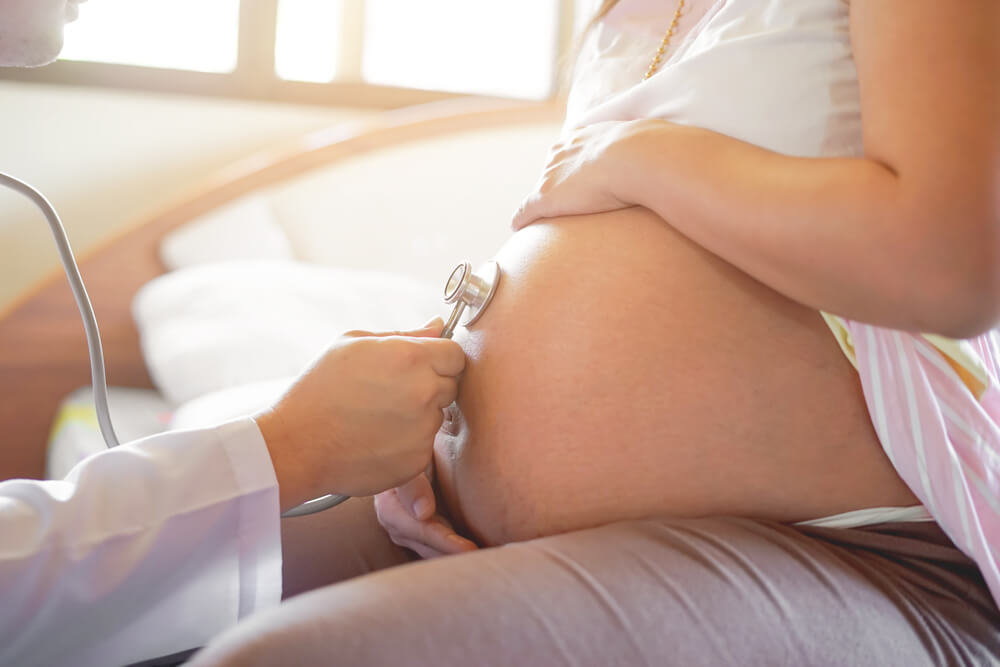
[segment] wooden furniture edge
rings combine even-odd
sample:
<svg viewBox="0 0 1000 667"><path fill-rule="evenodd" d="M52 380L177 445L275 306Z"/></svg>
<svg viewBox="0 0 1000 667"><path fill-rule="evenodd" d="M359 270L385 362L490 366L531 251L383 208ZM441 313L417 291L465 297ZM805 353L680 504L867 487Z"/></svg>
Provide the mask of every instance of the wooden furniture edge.
<svg viewBox="0 0 1000 667"><path fill-rule="evenodd" d="M110 384L119 386L152 387L131 314L131 301L138 288L165 270L158 256L159 241L173 229L216 208L256 190L276 184L320 167L376 150L426 138L493 127L559 121L563 111L560 103L517 103L471 98L433 103L381 113L371 119L334 125L234 163L154 214L143 218L81 257L80 266L100 324ZM60 400L76 388L90 384L90 371L82 325L71 293L60 268L0 314L0 438L0 478L42 478L49 428Z"/></svg>

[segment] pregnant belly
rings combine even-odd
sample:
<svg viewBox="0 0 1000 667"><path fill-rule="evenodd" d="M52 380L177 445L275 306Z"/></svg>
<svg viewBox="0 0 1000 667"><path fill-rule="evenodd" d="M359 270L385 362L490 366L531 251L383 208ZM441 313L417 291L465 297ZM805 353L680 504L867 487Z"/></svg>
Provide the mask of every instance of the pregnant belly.
<svg viewBox="0 0 1000 667"><path fill-rule="evenodd" d="M647 209L634 208L610 213L545 221L514 234L496 256L505 274L493 304L473 328L455 335L470 358L458 399L435 442L435 463L444 506L460 529L484 544L497 544L630 518L667 514L682 516L733 514L792 522L870 506L915 504L915 499L890 466L870 425L858 379L817 312L794 303L686 240Z"/></svg>

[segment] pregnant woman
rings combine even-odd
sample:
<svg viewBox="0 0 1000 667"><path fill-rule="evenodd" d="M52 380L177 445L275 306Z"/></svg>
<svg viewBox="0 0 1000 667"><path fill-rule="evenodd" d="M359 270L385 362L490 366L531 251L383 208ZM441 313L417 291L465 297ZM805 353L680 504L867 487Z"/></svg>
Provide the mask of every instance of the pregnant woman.
<svg viewBox="0 0 1000 667"><path fill-rule="evenodd" d="M201 664L630 665L978 665L1000 660L1000 614L988 588L991 540L976 541L979 505L944 500L924 413L911 412L902 443L896 405L871 385L906 386L916 406L924 395L913 374L959 393L974 406L996 404L996 368L988 344L953 341L986 332L997 318L1000 275L1000 9L992 0L970 0L947 7L925 0L609 0L599 7L576 62L564 133L537 188L514 218L515 233L497 254L505 280L483 319L457 338L469 356L465 378L435 445L436 500L425 477L376 499L381 533L370 500L359 499L323 518L283 526L287 594L341 580L251 620L200 654ZM424 557L461 554L352 577L411 560L402 545ZM920 465L907 477L905 446L918 447ZM905 341L883 364L878 341ZM337 571L316 562L335 550ZM954 506L965 518L940 529ZM908 349L928 362L910 368ZM980 457L990 458L984 429Z"/></svg>

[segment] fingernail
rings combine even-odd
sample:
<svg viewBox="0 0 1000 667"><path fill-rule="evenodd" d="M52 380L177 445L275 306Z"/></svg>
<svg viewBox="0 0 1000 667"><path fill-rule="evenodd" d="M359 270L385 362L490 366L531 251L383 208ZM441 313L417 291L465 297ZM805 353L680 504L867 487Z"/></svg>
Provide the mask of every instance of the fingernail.
<svg viewBox="0 0 1000 667"><path fill-rule="evenodd" d="M423 330L435 328L439 326L443 326L443 319L439 316L435 316L435 317L426 322L421 328Z"/></svg>
<svg viewBox="0 0 1000 667"><path fill-rule="evenodd" d="M468 550L470 546L474 546L470 541L461 537L457 535L449 535L447 539L454 545L464 550Z"/></svg>
<svg viewBox="0 0 1000 667"><path fill-rule="evenodd" d="M425 498L421 498L413 503L412 510L415 518L422 519L430 513L431 509L431 503L429 499Z"/></svg>

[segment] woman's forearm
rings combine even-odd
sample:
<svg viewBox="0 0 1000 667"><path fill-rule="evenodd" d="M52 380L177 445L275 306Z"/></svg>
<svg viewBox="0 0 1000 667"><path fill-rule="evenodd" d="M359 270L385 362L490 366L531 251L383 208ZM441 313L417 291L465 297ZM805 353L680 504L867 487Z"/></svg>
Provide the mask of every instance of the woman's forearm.
<svg viewBox="0 0 1000 667"><path fill-rule="evenodd" d="M990 327L997 316L997 231L982 197L943 197L941 192L924 193L888 167L870 159L812 159L787 157L710 131L651 120L619 149L610 187L619 199L649 208L695 242L778 291L802 303L843 316L894 328L965 337Z"/></svg>

